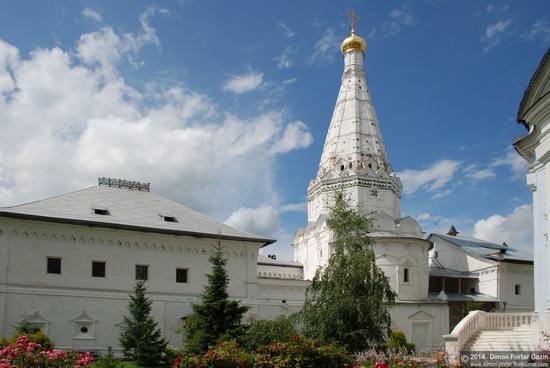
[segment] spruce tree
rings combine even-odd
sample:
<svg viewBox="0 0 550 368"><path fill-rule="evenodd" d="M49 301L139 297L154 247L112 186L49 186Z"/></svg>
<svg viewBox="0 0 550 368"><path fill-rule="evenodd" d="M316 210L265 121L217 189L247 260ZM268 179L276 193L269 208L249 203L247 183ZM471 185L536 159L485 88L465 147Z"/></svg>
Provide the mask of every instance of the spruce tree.
<svg viewBox="0 0 550 368"><path fill-rule="evenodd" d="M306 291L306 298L303 309L295 316L302 325L304 334L309 337L325 343L336 341L347 346L351 351L358 351L383 342L387 339L391 323L390 308L395 300L395 294L391 288L389 279L375 263L375 255L372 248L373 240L367 235L372 226L371 222L362 212L361 207L353 208L342 191L337 191L331 206L327 223L335 240L333 244L333 252L326 267L318 269L310 285Z"/></svg>
<svg viewBox="0 0 550 368"><path fill-rule="evenodd" d="M162 336L161 330L157 328L157 324L151 315L152 306L152 302L145 294L146 289L144 280L138 280L135 285L133 295L130 295L130 300L128 304L129 317L124 316L124 322L127 326L127 330L121 334L119 341L124 355L133 359L141 366L153 367L159 364L161 356L167 345L167 343Z"/></svg>
<svg viewBox="0 0 550 368"><path fill-rule="evenodd" d="M214 251L216 252L208 258L212 266L212 273L207 276L208 282L205 286L199 303L191 305L193 312L185 321L182 331L184 336L183 341L186 352L193 355L203 354L211 347L217 343L239 337L243 332L244 327L241 323L243 315L248 311L249 306L241 306L238 301L229 300L228 288L229 278L226 269L227 259L223 257L223 250L220 239Z"/></svg>

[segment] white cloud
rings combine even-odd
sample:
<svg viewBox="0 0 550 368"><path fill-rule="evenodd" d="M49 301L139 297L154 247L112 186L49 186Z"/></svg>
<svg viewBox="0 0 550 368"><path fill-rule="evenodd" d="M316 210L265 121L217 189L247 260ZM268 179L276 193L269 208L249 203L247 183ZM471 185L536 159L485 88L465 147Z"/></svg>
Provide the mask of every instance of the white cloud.
<svg viewBox="0 0 550 368"><path fill-rule="evenodd" d="M400 7L392 10L389 15L391 20L384 22L384 29L388 35L394 35L400 32L404 26L409 27L416 25L416 19L411 13L410 7L408 5L404 5Z"/></svg>
<svg viewBox="0 0 550 368"><path fill-rule="evenodd" d="M240 208L231 214L228 219L224 222L228 225L235 227L253 234L260 235L268 237L276 235L280 227L280 223L279 212L270 206L263 206L258 208Z"/></svg>
<svg viewBox="0 0 550 368"><path fill-rule="evenodd" d="M550 23L547 17L535 21L535 22L528 31L523 33L521 36L522 39L530 41L534 41L540 38L543 44L548 44L550 41Z"/></svg>
<svg viewBox="0 0 550 368"><path fill-rule="evenodd" d="M500 43L505 32L512 23L512 20L508 20L500 21L487 26L485 32L481 37L481 41L485 46L483 51L485 53Z"/></svg>
<svg viewBox="0 0 550 368"><path fill-rule="evenodd" d="M102 21L102 17L100 13L91 9L87 7L82 11L82 15L86 17L90 18L98 22L100 22Z"/></svg>
<svg viewBox="0 0 550 368"><path fill-rule="evenodd" d="M495 171L491 168L487 168L483 169L478 168L477 165L471 165L463 171L465 171L465 177L478 181L496 177L497 175Z"/></svg>
<svg viewBox="0 0 550 368"><path fill-rule="evenodd" d="M236 93L245 93L260 87L263 81L263 75L264 74L252 71L250 71L246 74L242 75L236 75L231 77L230 79L223 83L222 90L230 91Z"/></svg>
<svg viewBox="0 0 550 368"><path fill-rule="evenodd" d="M422 170L418 170L408 169L396 174L402 180L404 194L410 195L415 193L416 191L423 190L430 192L438 190L444 187L453 177L461 162L455 160L443 159Z"/></svg>
<svg viewBox="0 0 550 368"><path fill-rule="evenodd" d="M272 153L284 153L299 147L300 148L306 148L313 142L313 138L307 127L304 123L300 121L295 121L297 122L290 123L286 126L282 134L279 138L274 144L272 148Z"/></svg>
<svg viewBox="0 0 550 368"><path fill-rule="evenodd" d="M284 37L287 38L292 38L295 34L285 23L279 22L278 25L284 32Z"/></svg>
<svg viewBox="0 0 550 368"><path fill-rule="evenodd" d="M130 54L137 58L139 49L147 44L158 45L154 29L145 29L147 15L142 17L142 28L139 35L119 34L107 27L80 37L73 53L60 48L38 49L21 61L16 47L0 40L0 117L0 206L18 204L96 185L97 177L112 177L149 182L153 191L203 213L220 218L225 218L244 204L253 207L256 202L275 208L278 198L273 186L277 155L311 144L311 134L302 122L288 122L283 111L265 111L245 120L228 112L220 112L209 96L192 91L181 85L163 86L150 82L144 91L129 87L121 76L119 63ZM275 213L264 209L263 220L259 217L254 228L266 232L277 225L277 221L267 219Z"/></svg>
<svg viewBox="0 0 550 368"><path fill-rule="evenodd" d="M291 47L287 46L279 57L276 58L277 64L277 68L282 69L286 69L291 67L292 66L292 62L290 58L293 52Z"/></svg>
<svg viewBox="0 0 550 368"><path fill-rule="evenodd" d="M527 251L532 253L533 216L532 209L532 205L523 205L516 208L513 213L506 216L496 215L477 221L474 226L474 237L496 243L500 244L506 242L510 247Z"/></svg>
<svg viewBox="0 0 550 368"><path fill-rule="evenodd" d="M307 203L305 202L304 203L290 204L284 205L278 210L281 212L307 212Z"/></svg>
<svg viewBox="0 0 550 368"><path fill-rule="evenodd" d="M315 43L314 50L306 62L310 65L317 64L332 64L335 60L335 55L337 55L336 51L342 40L341 40L339 36L336 36L334 28L327 28L323 33L322 37Z"/></svg>
<svg viewBox="0 0 550 368"><path fill-rule="evenodd" d="M528 162L524 159L516 152L514 148L510 146L507 149L504 157L496 159L491 163L491 167L505 166L509 166L512 173L512 179L517 180L525 180L525 177L528 171Z"/></svg>

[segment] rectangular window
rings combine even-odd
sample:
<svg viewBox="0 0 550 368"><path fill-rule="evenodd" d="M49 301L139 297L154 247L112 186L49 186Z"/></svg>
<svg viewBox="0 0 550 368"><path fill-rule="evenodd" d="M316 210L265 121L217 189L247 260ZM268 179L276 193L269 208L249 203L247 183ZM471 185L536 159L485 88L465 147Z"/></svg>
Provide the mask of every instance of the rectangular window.
<svg viewBox="0 0 550 368"><path fill-rule="evenodd" d="M515 287L515 295L520 295L521 291L521 286L520 284L516 284Z"/></svg>
<svg viewBox="0 0 550 368"><path fill-rule="evenodd" d="M135 279L138 280L148 280L148 266L146 265L136 265L135 270Z"/></svg>
<svg viewBox="0 0 550 368"><path fill-rule="evenodd" d="M179 283L188 283L188 269L178 268L176 270L176 282Z"/></svg>
<svg viewBox="0 0 550 368"><path fill-rule="evenodd" d="M106 262L102 261L93 261L92 264L92 277L103 277L103 279L106 275Z"/></svg>
<svg viewBox="0 0 550 368"><path fill-rule="evenodd" d="M48 257L47 260L47 273L50 274L61 274L61 258L55 257Z"/></svg>
<svg viewBox="0 0 550 368"><path fill-rule="evenodd" d="M404 282L409 282L410 275L409 274L409 268L404 268Z"/></svg>

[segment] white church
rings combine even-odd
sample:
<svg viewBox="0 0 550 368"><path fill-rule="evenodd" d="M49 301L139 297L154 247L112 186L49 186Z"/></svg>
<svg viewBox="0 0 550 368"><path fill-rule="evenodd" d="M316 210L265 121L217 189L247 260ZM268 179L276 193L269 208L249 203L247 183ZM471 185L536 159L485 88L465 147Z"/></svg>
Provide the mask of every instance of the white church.
<svg viewBox="0 0 550 368"><path fill-rule="evenodd" d="M372 233L377 265L387 274L397 295L396 305L392 311L392 329L403 329L408 340L422 350L442 349L451 327L452 305L472 300L488 302L501 309L509 291L496 287L491 276L484 277L478 269L461 269L450 259L445 260L445 254L482 258L495 267L496 272L506 272L511 275L511 285L521 285L524 302L511 303L508 310L533 310L528 298L533 288L533 259L525 254L514 258L513 245L498 259L473 254L472 250L490 243L470 238L470 248L455 249L453 243L443 244L440 236L426 237L416 220L401 215L400 203L402 186L390 164L367 84L363 61L367 43L352 29L351 35L343 41L341 48L344 60L342 82L322 153L317 175L308 188L308 220L304 228L297 230L294 239L294 263L260 255L259 250L275 241L238 230L153 193L154 185L118 179L100 178L97 186L31 203L0 209L0 336L10 336L14 325L23 318L50 335L58 348L74 348L104 352L109 345L117 349L129 297L136 279L147 278L148 295L153 302L153 315L171 346L181 346L181 336L175 332L203 290L210 267L208 260L220 236L228 262L230 297L250 306L248 318L271 319L298 311L303 304L305 290L317 269L327 263L331 253L332 235L326 224L328 213L327 204L336 190L341 188L368 212L374 226ZM450 288L454 283L465 287Z"/></svg>

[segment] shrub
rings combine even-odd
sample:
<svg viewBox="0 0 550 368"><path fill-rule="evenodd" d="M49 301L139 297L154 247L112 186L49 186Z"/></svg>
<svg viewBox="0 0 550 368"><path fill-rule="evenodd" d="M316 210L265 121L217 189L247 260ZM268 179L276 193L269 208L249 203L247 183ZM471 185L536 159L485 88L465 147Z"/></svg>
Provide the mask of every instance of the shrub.
<svg viewBox="0 0 550 368"><path fill-rule="evenodd" d="M101 354L98 360L96 361L95 366L97 368L120 368L122 367L121 360L115 356L111 346L110 347L109 345L107 354Z"/></svg>
<svg viewBox="0 0 550 368"><path fill-rule="evenodd" d="M248 351L253 351L258 349L261 347L271 344L275 341L290 341L297 333L293 325L290 320L282 315L275 320L253 320L249 326L247 332L241 340L244 348Z"/></svg>
<svg viewBox="0 0 550 368"><path fill-rule="evenodd" d="M250 368L254 367L252 355L240 348L236 342L233 340L226 342L220 343L213 349L208 350L204 355L188 358L186 359L181 353L175 360L174 368Z"/></svg>
<svg viewBox="0 0 550 368"><path fill-rule="evenodd" d="M415 345L407 342L405 335L403 331L399 329L400 330L393 330L390 335L389 343L389 347L395 351L406 350L410 355L415 349Z"/></svg>
<svg viewBox="0 0 550 368"><path fill-rule="evenodd" d="M5 337L1 337L0 340L0 350L10 345L10 340L9 340Z"/></svg>
<svg viewBox="0 0 550 368"><path fill-rule="evenodd" d="M33 342L40 345L43 350L51 350L55 348L55 346L53 342L48 335L43 332L39 330L37 332L29 333L19 333L14 335L11 340L11 344L14 345L20 336L27 336L29 342Z"/></svg>
<svg viewBox="0 0 550 368"><path fill-rule="evenodd" d="M294 336L290 341L282 343L275 342L260 349L257 354L257 358L254 367L261 368L274 367L308 367L325 368L338 367L342 368L354 366L354 357L344 348L334 343L326 345L320 345L317 341L308 339L300 336Z"/></svg>
<svg viewBox="0 0 550 368"><path fill-rule="evenodd" d="M27 335L20 335L15 342L14 346L10 345L0 350L0 366L5 367L35 367L48 368L52 367L59 368L74 368L87 367L91 365L93 360L89 353L82 354L78 354L73 351L67 351L43 349L40 345L34 342L30 341Z"/></svg>

